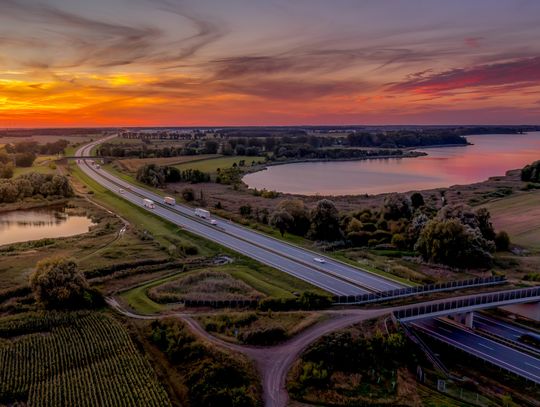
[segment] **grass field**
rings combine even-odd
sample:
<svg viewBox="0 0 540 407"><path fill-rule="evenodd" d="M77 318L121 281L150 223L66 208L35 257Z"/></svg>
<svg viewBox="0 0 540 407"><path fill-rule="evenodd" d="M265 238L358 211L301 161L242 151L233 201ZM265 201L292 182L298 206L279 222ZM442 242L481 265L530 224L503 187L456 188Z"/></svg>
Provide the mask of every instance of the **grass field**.
<svg viewBox="0 0 540 407"><path fill-rule="evenodd" d="M232 167L235 162L238 165L241 160L244 160L246 166L251 166L252 161L258 162L259 161L264 161L264 157L238 156L224 156L217 158L213 158L181 164L174 166L181 170L192 169L197 169L203 172L212 173L210 174L216 173L217 169L219 168L223 169Z"/></svg>
<svg viewBox="0 0 540 407"><path fill-rule="evenodd" d="M170 283L175 283L187 277L213 270L228 274L233 278L242 282L264 296L283 299L295 298L295 293L300 293L308 291L325 294L325 292L305 282L287 274L260 264L248 258L240 257L235 264L226 265L213 268L203 268L187 272L180 272L170 276L159 278L122 292L120 296L130 307L138 312L145 314L157 313L166 310L168 306L166 303L161 304L154 301L148 296L148 291ZM222 291L215 291L211 293L213 297L230 294L226 288L221 287ZM202 295L201 291L193 294ZM171 299L172 304L178 300Z"/></svg>
<svg viewBox="0 0 540 407"><path fill-rule="evenodd" d="M37 142L40 144L52 143L62 139L66 140L73 144L78 143L89 143L92 139L96 139L98 136L97 134L89 135L70 135L66 134L64 135L34 135L26 137L14 137L10 136L4 137L0 137L0 144L19 143L23 141L32 141ZM40 132L37 129L36 132Z"/></svg>
<svg viewBox="0 0 540 407"><path fill-rule="evenodd" d="M0 358L2 365L0 372L0 403L40 406L89 406L103 405L116 406L171 406L170 401L151 366L141 354L122 325L106 314L95 312L75 313L26 314L0 319Z"/></svg>
<svg viewBox="0 0 540 407"><path fill-rule="evenodd" d="M197 162L205 160L214 159L221 156L216 154L214 155L208 154L206 155L185 156L171 157L149 158L132 158L117 160L119 166L120 166L125 170L131 173L135 173L141 166L148 164L155 164L163 166L180 165L185 165Z"/></svg>
<svg viewBox="0 0 540 407"><path fill-rule="evenodd" d="M213 300L217 301L226 300L254 300L263 296L258 292L242 281L234 278L229 274L224 272L219 269L208 269L199 271L153 288L148 291L148 296L158 302L177 302L189 300Z"/></svg>
<svg viewBox="0 0 540 407"><path fill-rule="evenodd" d="M484 205L490 212L492 216L492 221L496 230L504 230L508 232L511 238L512 242L531 249L540 250L540 191L532 191L534 192L522 193L490 202Z"/></svg>
<svg viewBox="0 0 540 407"><path fill-rule="evenodd" d="M14 177L25 174L29 173L34 172L45 174L52 174L57 172L56 166L57 165L53 162L59 158L56 156L38 156L31 167L18 167L14 168Z"/></svg>

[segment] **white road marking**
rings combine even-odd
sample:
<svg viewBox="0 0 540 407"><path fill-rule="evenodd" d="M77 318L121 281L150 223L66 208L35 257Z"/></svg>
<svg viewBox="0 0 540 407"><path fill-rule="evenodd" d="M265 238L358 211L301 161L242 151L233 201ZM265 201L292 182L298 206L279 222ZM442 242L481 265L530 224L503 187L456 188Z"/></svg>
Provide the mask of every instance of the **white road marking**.
<svg viewBox="0 0 540 407"><path fill-rule="evenodd" d="M540 367L533 365L527 362L525 362L525 364L538 370L540 370Z"/></svg>
<svg viewBox="0 0 540 407"><path fill-rule="evenodd" d="M440 329L449 333L453 333L454 332L446 328L442 327L440 327Z"/></svg>
<svg viewBox="0 0 540 407"><path fill-rule="evenodd" d="M477 342L478 345L491 350L495 350L494 349L484 344L479 342L478 344Z"/></svg>

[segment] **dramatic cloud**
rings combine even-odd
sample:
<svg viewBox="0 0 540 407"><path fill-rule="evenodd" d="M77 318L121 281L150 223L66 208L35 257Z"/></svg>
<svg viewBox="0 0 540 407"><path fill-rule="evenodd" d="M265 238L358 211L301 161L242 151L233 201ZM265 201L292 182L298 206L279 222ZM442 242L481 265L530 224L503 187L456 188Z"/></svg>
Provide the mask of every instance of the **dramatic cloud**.
<svg viewBox="0 0 540 407"><path fill-rule="evenodd" d="M479 122L516 123L537 121L540 86L540 28L536 17L540 12L540 1L523 0L517 8L512 0L460 0L442 3L421 0L362 2L351 0L292 2L281 0L237 0L233 2L205 0L0 0L0 127L44 125L276 124L313 123L422 123Z"/></svg>
<svg viewBox="0 0 540 407"><path fill-rule="evenodd" d="M416 78L392 85L388 90L396 92L407 92L426 93L431 94L470 88L493 86L505 86L507 91L509 85L514 89L523 88L540 85L540 57L529 58L503 63L465 68L454 69L437 74L429 74L425 77L422 73Z"/></svg>

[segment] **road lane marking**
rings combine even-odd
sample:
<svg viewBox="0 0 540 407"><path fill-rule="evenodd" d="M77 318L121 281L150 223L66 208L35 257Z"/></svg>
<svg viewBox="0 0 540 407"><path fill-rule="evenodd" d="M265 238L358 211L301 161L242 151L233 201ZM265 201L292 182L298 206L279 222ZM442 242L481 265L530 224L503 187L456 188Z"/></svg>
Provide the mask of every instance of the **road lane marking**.
<svg viewBox="0 0 540 407"><path fill-rule="evenodd" d="M473 348L469 345L463 344L450 338L442 336L442 335L425 326L423 326L417 323L412 323L412 325L415 325L437 338L448 343L452 344L458 348L465 348L470 350L468 351L474 355L478 353L482 355L489 361L493 362L494 361L509 367L506 369L516 373L516 371L523 372L520 374L524 377L533 378L532 380L536 382L536 383L540 383L540 376L536 375L529 371L520 368L515 365L493 356L492 354L484 353L477 349ZM522 353L511 348L507 348L515 353ZM472 336L478 336L478 335L464 331L466 333Z"/></svg>
<svg viewBox="0 0 540 407"><path fill-rule="evenodd" d="M440 329L449 333L453 333L453 331L443 327L440 327Z"/></svg>
<svg viewBox="0 0 540 407"><path fill-rule="evenodd" d="M479 342L477 343L478 345L493 351L494 349L482 343Z"/></svg>
<svg viewBox="0 0 540 407"><path fill-rule="evenodd" d="M538 370L540 370L540 367L533 365L527 362L525 362L525 364Z"/></svg>

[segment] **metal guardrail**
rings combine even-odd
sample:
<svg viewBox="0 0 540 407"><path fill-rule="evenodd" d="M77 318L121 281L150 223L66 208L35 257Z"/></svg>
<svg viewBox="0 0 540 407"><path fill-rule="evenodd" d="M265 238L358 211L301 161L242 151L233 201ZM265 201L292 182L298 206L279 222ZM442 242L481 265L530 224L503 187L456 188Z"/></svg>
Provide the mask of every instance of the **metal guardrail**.
<svg viewBox="0 0 540 407"><path fill-rule="evenodd" d="M506 282L505 277L500 276L479 278L441 283L410 287L406 287L398 289L374 293L370 293L357 296L334 296L334 305L344 305L348 304L353 305L358 305L383 301L422 294L426 294L435 292L455 290L462 288L502 284Z"/></svg>
<svg viewBox="0 0 540 407"><path fill-rule="evenodd" d="M440 315L445 313L445 311L450 311L470 307L503 303L510 302L522 302L518 300L536 297L540 297L540 287L531 287L492 293L482 294L466 298L445 300L435 303L426 305L414 306L404 309L394 311L394 315L396 319L401 320L414 319L423 315L436 314Z"/></svg>

